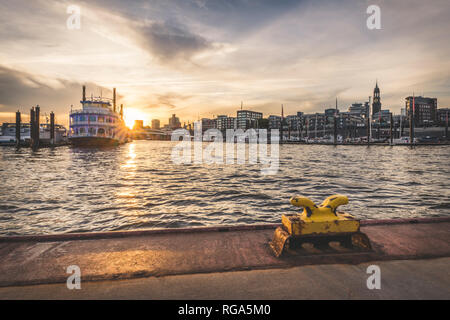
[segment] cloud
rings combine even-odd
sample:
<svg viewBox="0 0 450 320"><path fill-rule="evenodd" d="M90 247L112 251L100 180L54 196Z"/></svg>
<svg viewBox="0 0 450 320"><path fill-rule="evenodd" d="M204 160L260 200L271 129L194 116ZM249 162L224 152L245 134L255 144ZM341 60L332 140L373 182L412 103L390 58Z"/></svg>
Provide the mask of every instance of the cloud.
<svg viewBox="0 0 450 320"><path fill-rule="evenodd" d="M66 80L50 79L18 70L12 69L4 66L0 66L0 113L7 113L14 112L18 110L27 115L31 106L40 105L43 113L54 111L59 119L60 123L67 124L68 120L64 116L68 114L72 105L78 109L81 98L81 92L82 84L77 82L71 82ZM86 84L88 91L93 90L97 93L101 90L104 96L109 96L113 94L108 88L102 88L95 84L90 82Z"/></svg>
<svg viewBox="0 0 450 320"><path fill-rule="evenodd" d="M212 49L212 43L203 37L190 32L185 26L175 25L167 21L165 22L148 22L137 27L137 29L139 36L139 41L143 48L145 48L162 61L168 61L178 59L188 60L194 55L208 49Z"/></svg>
<svg viewBox="0 0 450 320"><path fill-rule="evenodd" d="M191 98L191 96L181 94L172 92L167 92L169 93L160 94L156 94L156 101L152 103L147 105L146 108L147 109L164 108L175 109L179 106L177 104L180 102L184 102L187 100Z"/></svg>
<svg viewBox="0 0 450 320"><path fill-rule="evenodd" d="M81 84L86 81L106 86L116 86L124 94L127 106L145 111L150 116L164 118L175 111L184 120L221 113L234 115L241 102L256 110L260 108L266 114L278 114L282 102L286 113L295 111L318 112L333 105L337 95L340 108L345 110L350 103L367 101L378 78L383 106L397 112L404 106L404 97L414 92L437 97L439 106L446 107L450 102L449 92L450 44L448 37L450 6L448 0L434 0L432 5L419 0L376 0L381 9L382 30L369 30L366 26L366 8L372 2L353 0L331 1L296 0L277 2L270 0L136 0L132 1L108 0L76 1L82 8L82 28L71 32L65 26L67 2L62 0L39 0L37 5L24 0L4 4L0 13L0 61L3 66L0 77L0 112L11 112L22 106L28 107L40 103L67 113L71 104L78 105Z"/></svg>

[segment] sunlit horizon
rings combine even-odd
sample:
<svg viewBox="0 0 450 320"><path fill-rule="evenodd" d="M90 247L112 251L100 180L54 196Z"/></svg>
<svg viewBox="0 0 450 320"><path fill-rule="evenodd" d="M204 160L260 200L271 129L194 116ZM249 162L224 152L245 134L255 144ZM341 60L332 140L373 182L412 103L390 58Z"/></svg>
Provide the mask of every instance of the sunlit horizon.
<svg viewBox="0 0 450 320"><path fill-rule="evenodd" d="M66 27L68 2L60 0L45 1L15 1L13 5L2 0L0 9L2 47L0 51L0 120L10 121L18 109L27 115L31 106L39 104L45 112L55 111L59 123L67 124L70 107L78 108L83 84L97 97L100 93L110 97L113 86L117 88L119 104L123 104L127 126L132 127L135 120L143 120L147 126L153 118L165 125L172 114L176 114L182 123L222 115L235 116L242 103L245 109L260 111L266 117L272 114L279 115L283 103L285 115L302 111L306 113L320 112L335 105L337 97L339 110L346 111L352 103L368 101L377 80L381 91L382 108L398 114L405 105L405 97L413 93L438 98L438 108L450 107L450 60L450 45L448 41L450 7L445 0L437 0L432 7L418 0L381 2L381 30L370 30L366 27L367 3L355 0L318 2L306 0L294 0L276 4L269 1L240 1L223 3L219 1L193 2L170 0L167 5L157 1L131 1L127 2L77 1L81 12L80 29L71 30Z"/></svg>

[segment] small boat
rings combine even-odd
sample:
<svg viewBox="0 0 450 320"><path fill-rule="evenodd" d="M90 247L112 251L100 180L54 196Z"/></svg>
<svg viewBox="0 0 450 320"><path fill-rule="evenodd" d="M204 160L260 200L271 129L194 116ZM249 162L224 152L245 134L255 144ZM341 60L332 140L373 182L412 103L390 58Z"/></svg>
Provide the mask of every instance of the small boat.
<svg viewBox="0 0 450 320"><path fill-rule="evenodd" d="M0 145L7 146L12 146L16 144L16 137L14 136L10 136L0 135Z"/></svg>
<svg viewBox="0 0 450 320"><path fill-rule="evenodd" d="M0 144L0 145L4 145L11 146L16 145L16 124L14 123L4 123L1 125ZM21 144L25 144L30 138L30 124L28 123L21 123L20 129L21 137L20 136Z"/></svg>
<svg viewBox="0 0 450 320"><path fill-rule="evenodd" d="M438 144L440 142L438 137L434 136L423 136L425 137L418 138L418 140L420 143L433 144Z"/></svg>
<svg viewBox="0 0 450 320"><path fill-rule="evenodd" d="M393 139L393 145L406 145L410 144L410 137L404 136L405 137L401 137L398 139ZM414 143L417 143L417 139L415 137L414 139Z"/></svg>
<svg viewBox="0 0 450 320"><path fill-rule="evenodd" d="M1 127L2 128L0 136L0 145L16 145L16 123L3 123ZM39 137L40 141L44 144L50 144L50 123L41 123L39 129ZM28 145L30 142L30 123L20 123L20 137L21 145ZM55 143L58 144L64 143L66 140L66 135L67 129L63 126L55 123Z"/></svg>
<svg viewBox="0 0 450 320"><path fill-rule="evenodd" d="M7 122L2 124L2 134L0 134L0 145L4 145L11 146L16 145L16 124ZM43 145L50 144L50 125L47 121L47 123L41 123L39 126L39 139ZM20 145L28 145L30 142L30 123L24 122L20 124ZM55 124L55 143L58 144L64 143L66 140L66 135L67 131L65 127L59 124Z"/></svg>
<svg viewBox="0 0 450 320"><path fill-rule="evenodd" d="M99 97L95 97L91 96L91 99L86 99L86 87L83 85L83 94L81 102L82 109L78 110L71 110L70 117L69 141L72 145L79 146L106 146L123 144L129 141L129 131L123 119L123 104L118 113L116 109L116 92L114 87L113 94L113 105L111 109L110 99Z"/></svg>

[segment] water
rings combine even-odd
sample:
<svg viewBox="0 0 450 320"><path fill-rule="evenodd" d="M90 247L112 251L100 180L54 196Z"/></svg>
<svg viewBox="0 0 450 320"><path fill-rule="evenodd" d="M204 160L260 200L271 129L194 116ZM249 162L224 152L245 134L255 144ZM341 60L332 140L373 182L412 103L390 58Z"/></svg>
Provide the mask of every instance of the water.
<svg viewBox="0 0 450 320"><path fill-rule="evenodd" d="M172 142L154 141L136 141L114 148L95 150L70 148L42 149L34 153L29 149L0 148L0 177L1 183L0 206L0 235L48 234L55 233L186 227L220 225L275 223L280 221L281 213L298 211L288 203L291 196L301 194L309 197L318 204L329 195L340 193L349 196L350 204L341 208L363 219L429 217L450 215L450 147L418 147L412 150L407 147L324 146L286 145L280 146L280 169L277 175L265 176L260 174L261 165L193 165L175 165L171 161Z"/></svg>

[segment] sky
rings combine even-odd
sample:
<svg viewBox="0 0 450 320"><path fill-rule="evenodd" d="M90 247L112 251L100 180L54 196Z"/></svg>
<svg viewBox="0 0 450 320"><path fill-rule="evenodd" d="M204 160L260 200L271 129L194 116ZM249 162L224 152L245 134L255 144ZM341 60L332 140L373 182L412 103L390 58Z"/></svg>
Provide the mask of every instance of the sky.
<svg viewBox="0 0 450 320"><path fill-rule="evenodd" d="M315 113L334 106L336 97L340 111L346 111L351 103L368 101L377 80L381 91L382 108L398 114L404 106L404 97L413 94L438 98L438 107L450 107L450 0L370 0L315 1L311 0L138 0L130 1L108 0L74 1L54 0L0 0L0 122L14 120L14 111L21 110L26 121L31 106L39 104L43 115L55 111L57 123L67 125L70 109L80 108L81 86L86 84L88 95L112 97L112 87L117 87L119 105L123 102L127 123L141 118L147 126L154 119L160 119L163 125L173 113L184 122L221 115L235 116L242 103L245 109L263 112L265 116L280 114L283 103L285 115L298 112ZM369 29L365 21L371 16L366 11L370 5L380 6L381 29ZM71 4L80 8L80 29L68 28L67 21L72 15L66 11Z"/></svg>

